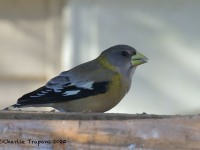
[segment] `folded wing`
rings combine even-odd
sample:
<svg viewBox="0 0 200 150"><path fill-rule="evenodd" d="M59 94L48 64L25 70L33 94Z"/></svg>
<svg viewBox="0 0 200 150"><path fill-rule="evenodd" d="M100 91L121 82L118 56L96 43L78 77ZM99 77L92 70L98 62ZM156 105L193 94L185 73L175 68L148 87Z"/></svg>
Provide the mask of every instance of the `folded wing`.
<svg viewBox="0 0 200 150"><path fill-rule="evenodd" d="M17 107L24 106L38 104L42 105L43 104L53 103L69 101L76 100L87 97L105 93L106 92L108 87L109 81L99 81L101 82L87 81L77 82L75 83L71 82L68 76L59 76L52 79L44 86L34 91L24 95L20 98L18 100L16 105L19 106Z"/></svg>

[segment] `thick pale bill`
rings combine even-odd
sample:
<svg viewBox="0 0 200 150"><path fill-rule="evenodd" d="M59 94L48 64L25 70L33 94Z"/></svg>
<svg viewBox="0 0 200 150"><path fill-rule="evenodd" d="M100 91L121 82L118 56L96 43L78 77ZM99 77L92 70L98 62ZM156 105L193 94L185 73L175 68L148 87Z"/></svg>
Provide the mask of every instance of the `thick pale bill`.
<svg viewBox="0 0 200 150"><path fill-rule="evenodd" d="M137 52L135 56L134 54L131 58L131 63L133 66L137 66L147 62L148 58L142 54L138 52Z"/></svg>

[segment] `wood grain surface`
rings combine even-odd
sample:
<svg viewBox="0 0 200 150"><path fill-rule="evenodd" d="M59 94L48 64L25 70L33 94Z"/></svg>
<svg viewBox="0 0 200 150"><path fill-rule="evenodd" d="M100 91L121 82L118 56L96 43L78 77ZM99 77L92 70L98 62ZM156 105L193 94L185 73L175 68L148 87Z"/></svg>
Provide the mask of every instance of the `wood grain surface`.
<svg viewBox="0 0 200 150"><path fill-rule="evenodd" d="M26 149L43 149L70 150L125 150L200 150L200 115L188 116L165 116L141 114L122 114L96 113L66 113L28 112L2 111L0 114L0 149L19 149L17 150Z"/></svg>

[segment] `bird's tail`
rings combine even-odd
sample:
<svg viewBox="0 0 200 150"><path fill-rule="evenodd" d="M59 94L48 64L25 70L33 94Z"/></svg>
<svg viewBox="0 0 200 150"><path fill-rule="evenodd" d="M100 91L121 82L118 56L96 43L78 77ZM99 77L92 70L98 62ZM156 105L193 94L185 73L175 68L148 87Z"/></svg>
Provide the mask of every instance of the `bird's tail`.
<svg viewBox="0 0 200 150"><path fill-rule="evenodd" d="M7 107L4 109L2 110L8 111L15 110L19 110L19 106L21 106L19 104L16 104L12 105L8 107Z"/></svg>

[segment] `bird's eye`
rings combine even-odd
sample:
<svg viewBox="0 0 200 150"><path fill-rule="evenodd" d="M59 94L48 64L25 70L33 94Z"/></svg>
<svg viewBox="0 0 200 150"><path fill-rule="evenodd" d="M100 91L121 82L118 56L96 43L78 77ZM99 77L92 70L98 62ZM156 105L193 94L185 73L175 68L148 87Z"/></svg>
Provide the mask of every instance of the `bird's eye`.
<svg viewBox="0 0 200 150"><path fill-rule="evenodd" d="M136 55L136 51L135 52L134 50L133 55Z"/></svg>
<svg viewBox="0 0 200 150"><path fill-rule="evenodd" d="M122 51L121 55L122 53L122 56L128 57L129 55L130 54L126 51Z"/></svg>

